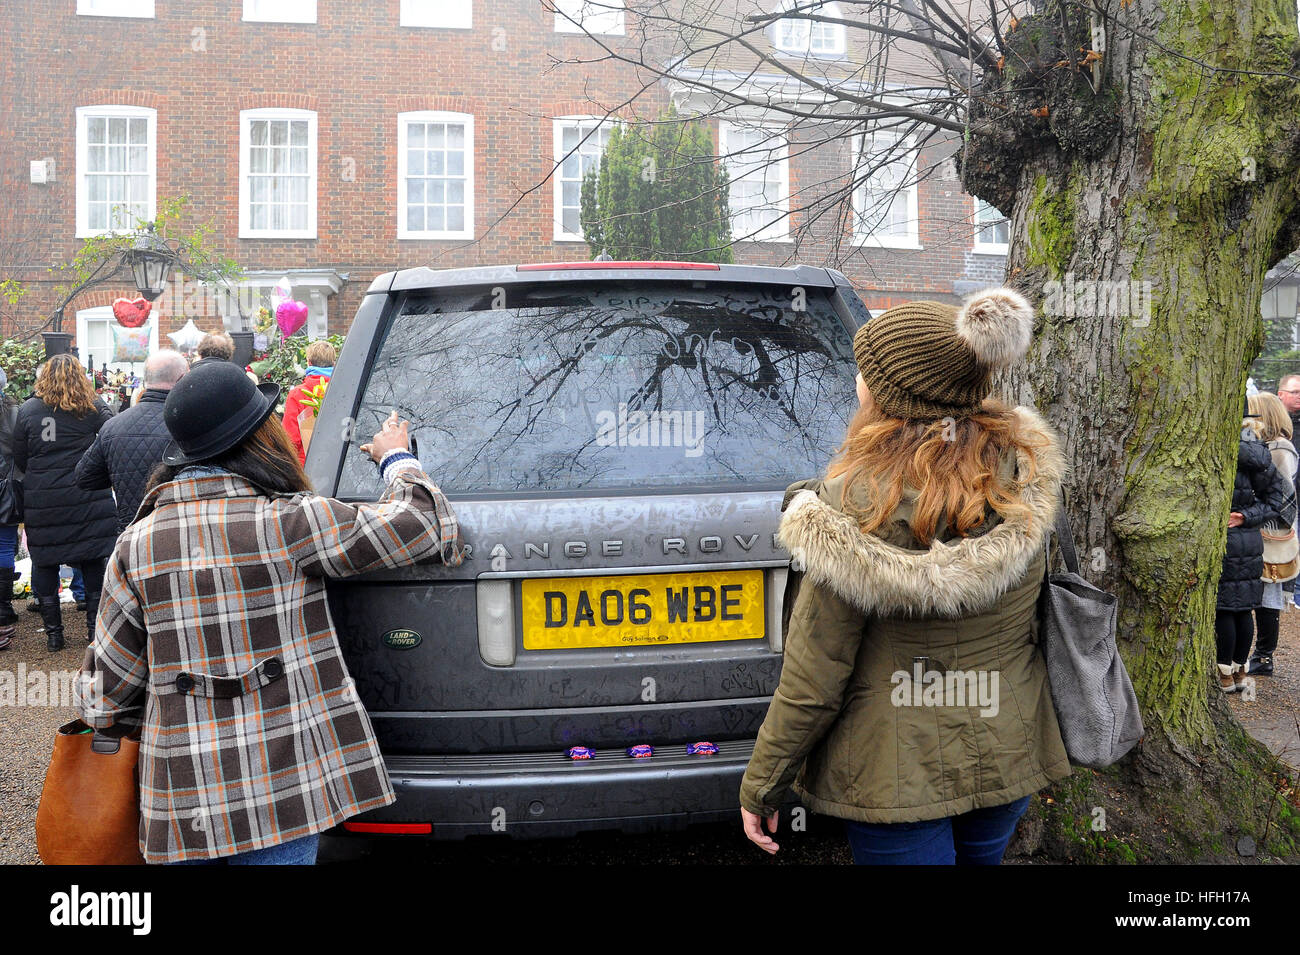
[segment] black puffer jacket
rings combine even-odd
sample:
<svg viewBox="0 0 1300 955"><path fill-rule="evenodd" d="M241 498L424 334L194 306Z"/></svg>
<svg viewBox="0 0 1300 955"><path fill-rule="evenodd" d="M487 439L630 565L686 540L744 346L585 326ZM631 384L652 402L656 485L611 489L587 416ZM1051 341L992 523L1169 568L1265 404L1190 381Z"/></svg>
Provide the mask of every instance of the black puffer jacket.
<svg viewBox="0 0 1300 955"><path fill-rule="evenodd" d="M1261 606L1263 594L1263 543L1259 528L1261 524L1277 520L1287 503L1280 492L1275 469L1267 446L1257 441L1243 439L1239 444L1236 474L1230 510L1243 514L1243 525L1228 529L1227 544L1218 590L1217 609L1223 611L1245 611Z"/></svg>
<svg viewBox="0 0 1300 955"><path fill-rule="evenodd" d="M13 440L15 466L24 471L24 516L28 545L35 565L73 564L110 555L117 537L116 517L112 495L108 490L85 491L76 485L75 467L103 424L112 418L112 412L97 398L94 410L81 419L66 411L53 409L38 397L31 397L20 407Z"/></svg>
<svg viewBox="0 0 1300 955"><path fill-rule="evenodd" d="M11 480L21 484L22 476L21 470L15 467L13 461L13 437L17 422L18 405L11 399L0 392L0 480ZM0 523L11 523L15 525L20 522L21 513L11 512L9 508L0 509Z"/></svg>
<svg viewBox="0 0 1300 955"><path fill-rule="evenodd" d="M131 523L139 507L149 475L162 458L172 440L163 419L163 410L168 390L147 389L137 405L119 413L104 425L76 468L77 483L83 490L112 488L117 502L117 529L119 533Z"/></svg>

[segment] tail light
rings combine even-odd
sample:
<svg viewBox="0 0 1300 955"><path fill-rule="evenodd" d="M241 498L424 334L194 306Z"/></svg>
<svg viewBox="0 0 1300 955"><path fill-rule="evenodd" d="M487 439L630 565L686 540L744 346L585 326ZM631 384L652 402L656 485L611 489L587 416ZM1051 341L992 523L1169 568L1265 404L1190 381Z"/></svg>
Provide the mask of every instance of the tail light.
<svg viewBox="0 0 1300 955"><path fill-rule="evenodd" d="M432 823L377 823L355 822L348 821L343 824L345 831L357 833L372 834L420 834L427 835L432 834Z"/></svg>

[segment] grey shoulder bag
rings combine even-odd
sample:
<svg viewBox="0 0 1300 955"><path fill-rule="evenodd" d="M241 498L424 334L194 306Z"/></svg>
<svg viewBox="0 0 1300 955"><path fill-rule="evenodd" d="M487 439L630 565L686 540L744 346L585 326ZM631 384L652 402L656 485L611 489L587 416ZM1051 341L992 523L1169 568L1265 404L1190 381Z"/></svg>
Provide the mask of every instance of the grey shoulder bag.
<svg viewBox="0 0 1300 955"><path fill-rule="evenodd" d="M1067 515L1062 507L1057 512L1055 529L1067 572L1058 574L1046 573L1039 604L1040 639L1046 662L1052 697L1066 751L1072 763L1092 768L1103 768L1117 762L1143 737L1144 729L1135 693L1116 645L1117 598L1082 579Z"/></svg>

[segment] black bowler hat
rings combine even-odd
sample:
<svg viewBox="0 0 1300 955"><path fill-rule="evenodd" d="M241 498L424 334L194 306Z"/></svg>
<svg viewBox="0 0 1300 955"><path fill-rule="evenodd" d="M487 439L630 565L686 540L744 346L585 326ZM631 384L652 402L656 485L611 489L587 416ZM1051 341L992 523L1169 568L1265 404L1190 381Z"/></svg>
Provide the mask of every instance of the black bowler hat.
<svg viewBox="0 0 1300 955"><path fill-rule="evenodd" d="M164 404L164 420L174 443L162 459L169 467L190 464L212 458L237 446L263 423L275 409L280 391L278 384L268 382L255 386L243 369L227 360L207 359L197 362L172 388Z"/></svg>

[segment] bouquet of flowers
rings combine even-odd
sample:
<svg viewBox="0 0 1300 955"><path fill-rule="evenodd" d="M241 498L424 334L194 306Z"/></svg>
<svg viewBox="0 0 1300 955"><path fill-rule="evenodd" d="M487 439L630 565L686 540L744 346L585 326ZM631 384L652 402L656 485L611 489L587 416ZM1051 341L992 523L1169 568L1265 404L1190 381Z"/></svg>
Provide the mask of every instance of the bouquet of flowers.
<svg viewBox="0 0 1300 955"><path fill-rule="evenodd" d="M263 355L269 349L273 332L274 318L271 309L264 306L259 308L255 325L254 342L254 350L256 354Z"/></svg>
<svg viewBox="0 0 1300 955"><path fill-rule="evenodd" d="M139 384L139 380L135 375L122 371L108 371L101 369L94 373L94 387L99 396L111 407L116 408L126 405L130 399L130 395Z"/></svg>
<svg viewBox="0 0 1300 955"><path fill-rule="evenodd" d="M308 449L316 420L328 386L328 380L321 380L311 388L305 389L301 401L303 408L298 417L300 435L304 449Z"/></svg>
<svg viewBox="0 0 1300 955"><path fill-rule="evenodd" d="M312 418L318 417L329 382L329 379L322 379L310 389L306 389L301 400L302 406L306 409L310 409Z"/></svg>

